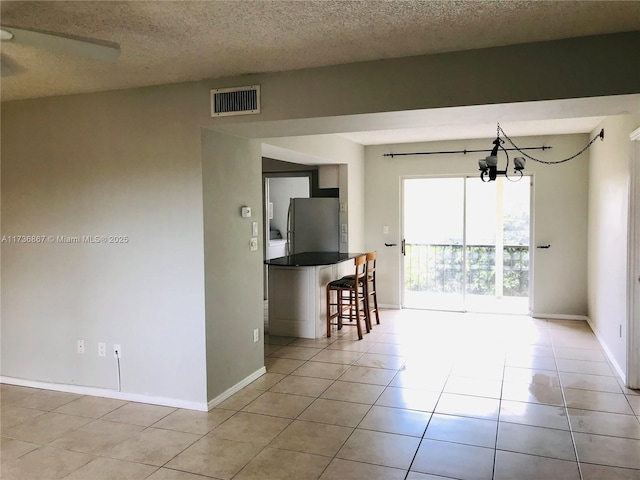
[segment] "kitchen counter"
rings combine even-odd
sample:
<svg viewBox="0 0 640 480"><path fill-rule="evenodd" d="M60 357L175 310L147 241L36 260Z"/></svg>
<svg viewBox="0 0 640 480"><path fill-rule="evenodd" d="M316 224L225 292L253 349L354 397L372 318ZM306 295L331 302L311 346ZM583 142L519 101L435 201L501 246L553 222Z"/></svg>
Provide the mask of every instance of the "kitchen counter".
<svg viewBox="0 0 640 480"><path fill-rule="evenodd" d="M268 268L268 276L269 326L269 335L305 338L320 338L326 336L326 287L328 283L345 275L354 273L354 258L363 254L357 253L323 252L305 252L264 261Z"/></svg>
<svg viewBox="0 0 640 480"><path fill-rule="evenodd" d="M362 253L321 252L305 252L272 259L264 261L266 265L289 266L302 267L313 266L330 265L353 259L358 256L363 255Z"/></svg>

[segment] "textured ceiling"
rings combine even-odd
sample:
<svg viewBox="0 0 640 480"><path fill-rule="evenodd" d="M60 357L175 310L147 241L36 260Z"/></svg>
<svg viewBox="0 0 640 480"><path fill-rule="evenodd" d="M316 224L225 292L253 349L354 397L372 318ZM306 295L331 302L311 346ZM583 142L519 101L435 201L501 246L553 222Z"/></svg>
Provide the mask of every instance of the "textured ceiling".
<svg viewBox="0 0 640 480"><path fill-rule="evenodd" d="M270 72L431 53L452 51L634 30L640 30L640 2L584 1L341 1L245 1L56 1L34 2L3 0L0 5L2 24L90 38L120 44L122 54L115 63L102 63L9 42L1 43L2 61L11 67L12 74L2 78L1 100L9 100L171 83L261 72Z"/></svg>

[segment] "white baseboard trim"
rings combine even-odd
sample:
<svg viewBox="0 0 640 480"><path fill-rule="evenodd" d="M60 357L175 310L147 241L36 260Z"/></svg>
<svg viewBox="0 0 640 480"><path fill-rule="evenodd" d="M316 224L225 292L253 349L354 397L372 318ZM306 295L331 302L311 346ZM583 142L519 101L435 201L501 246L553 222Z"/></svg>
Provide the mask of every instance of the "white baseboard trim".
<svg viewBox="0 0 640 480"><path fill-rule="evenodd" d="M624 371L617 362L606 344L602 339L595 327L589 318L586 319L591 329L596 337L606 356L609 362L625 385L627 384L626 377Z"/></svg>
<svg viewBox="0 0 640 480"><path fill-rule="evenodd" d="M207 403L208 410L210 410L246 386L266 373L266 367L263 367L228 389Z"/></svg>
<svg viewBox="0 0 640 480"><path fill-rule="evenodd" d="M588 321L588 317L584 315L571 315L563 314L543 313L539 313L535 312L530 315L534 318L541 319L565 320Z"/></svg>
<svg viewBox="0 0 640 480"><path fill-rule="evenodd" d="M107 398L172 407L192 410L207 411L207 404L204 402L196 402L178 399L145 395L93 387L27 380L18 378L4 376L0 376L0 383L27 387L48 390Z"/></svg>
<svg viewBox="0 0 640 480"><path fill-rule="evenodd" d="M401 306L396 304L378 304L378 307L381 309L401 310Z"/></svg>

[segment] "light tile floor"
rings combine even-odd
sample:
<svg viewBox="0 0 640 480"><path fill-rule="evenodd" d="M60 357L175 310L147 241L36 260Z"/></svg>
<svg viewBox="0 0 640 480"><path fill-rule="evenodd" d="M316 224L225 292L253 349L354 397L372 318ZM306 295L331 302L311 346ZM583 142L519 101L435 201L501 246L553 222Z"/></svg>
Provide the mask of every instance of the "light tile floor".
<svg viewBox="0 0 640 480"><path fill-rule="evenodd" d="M1 385L1 479L149 479L153 480L254 479L385 479L431 480L440 479L599 479L640 479L640 392L623 388L586 322L536 320L518 316L455 314L407 310L382 312L382 323L358 342L354 329L345 327L329 339L309 340L266 336L265 363L269 372L207 413L6 385Z"/></svg>

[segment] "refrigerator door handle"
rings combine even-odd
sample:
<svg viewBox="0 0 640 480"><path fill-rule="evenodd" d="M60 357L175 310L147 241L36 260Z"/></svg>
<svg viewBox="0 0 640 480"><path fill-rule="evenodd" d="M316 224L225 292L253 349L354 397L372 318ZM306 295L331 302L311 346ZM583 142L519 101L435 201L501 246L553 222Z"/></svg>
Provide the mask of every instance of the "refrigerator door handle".
<svg viewBox="0 0 640 480"><path fill-rule="evenodd" d="M286 252L287 256L292 254L291 239L291 215L292 205L290 201L288 208L287 214L286 233Z"/></svg>

